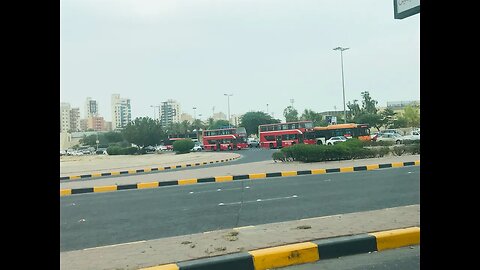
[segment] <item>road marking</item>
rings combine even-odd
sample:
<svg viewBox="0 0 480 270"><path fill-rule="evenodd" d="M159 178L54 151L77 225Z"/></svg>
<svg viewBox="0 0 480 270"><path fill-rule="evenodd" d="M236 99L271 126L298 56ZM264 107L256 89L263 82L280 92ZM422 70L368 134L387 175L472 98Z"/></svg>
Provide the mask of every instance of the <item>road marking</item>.
<svg viewBox="0 0 480 270"><path fill-rule="evenodd" d="M245 226L234 228L232 229L234 230L239 230L253 228L256 226L250 225L246 226Z"/></svg>
<svg viewBox="0 0 480 270"><path fill-rule="evenodd" d="M251 201L244 201L243 203L253 203L258 202L271 201L276 200L289 199L296 198L299 196L295 195L291 195L293 196L283 197L271 198L263 199L259 199ZM233 205L241 204L242 202L234 202L230 203L219 203L218 206Z"/></svg>
<svg viewBox="0 0 480 270"><path fill-rule="evenodd" d="M224 189L218 188L220 189L210 190L199 191L193 192L195 191L190 191L189 194L191 194L206 193L213 192L225 191L236 190L240 190L243 188L238 188ZM249 189L251 187L246 186L245 189Z"/></svg>
<svg viewBox="0 0 480 270"><path fill-rule="evenodd" d="M328 179L324 180L324 182L328 182L332 180L331 179Z"/></svg>
<svg viewBox="0 0 480 270"><path fill-rule="evenodd" d="M118 244L103 246L101 246L97 247L82 249L86 251L87 250L91 250L103 248L115 247L118 246L127 245L131 244L142 243L146 242L146 240L142 240L142 241L131 242Z"/></svg>

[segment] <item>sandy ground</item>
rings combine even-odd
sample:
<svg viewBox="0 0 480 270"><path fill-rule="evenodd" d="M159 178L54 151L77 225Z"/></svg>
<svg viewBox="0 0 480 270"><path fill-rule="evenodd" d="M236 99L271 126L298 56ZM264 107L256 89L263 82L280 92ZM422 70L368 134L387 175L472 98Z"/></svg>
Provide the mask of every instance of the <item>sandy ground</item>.
<svg viewBox="0 0 480 270"><path fill-rule="evenodd" d="M185 164L229 159L234 158L238 158L240 155L236 153L226 152L195 152L177 155L173 152L168 151L154 154L136 155L116 155L112 156L106 155L65 156L60 157L60 176L100 172L105 172L115 170L121 170L143 168L160 167Z"/></svg>

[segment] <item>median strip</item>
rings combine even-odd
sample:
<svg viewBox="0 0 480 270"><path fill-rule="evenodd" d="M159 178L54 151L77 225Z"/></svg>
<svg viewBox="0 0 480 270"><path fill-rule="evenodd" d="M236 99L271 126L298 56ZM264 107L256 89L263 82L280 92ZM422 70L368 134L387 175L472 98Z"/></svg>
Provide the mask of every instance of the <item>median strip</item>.
<svg viewBox="0 0 480 270"><path fill-rule="evenodd" d="M214 269L251 270L262 270L314 262L320 260L336 258L345 256L365 253L416 245L420 245L420 227L405 228L378 232L329 238L306 242L295 243L275 247L271 247L243 252L214 257L202 258L184 262L172 263L144 268L138 270L161 270L176 269L180 270L195 269L201 270Z"/></svg>
<svg viewBox="0 0 480 270"><path fill-rule="evenodd" d="M212 161L200 163L186 164L174 165L162 167L157 167L138 169L131 169L124 171L119 171L121 172L116 171L99 173L95 173L80 175L64 176L60 176L60 180L73 180L89 178L96 178L109 176L120 175L131 174L146 173L150 173L153 171L161 171L182 168L193 167L197 166L210 164L214 163L231 161L237 159L241 157L240 155L232 158Z"/></svg>
<svg viewBox="0 0 480 270"><path fill-rule="evenodd" d="M182 179L177 180L153 182L122 185L100 186L87 188L69 189L60 189L60 196L67 196L75 194L79 194L97 192L95 193L121 190L155 188L176 185L187 185L205 183L223 182L240 180L257 179L261 179L277 177L289 177L314 174L341 173L348 173L360 171L381 169L384 168L395 168L407 166L419 166L421 161L416 161L414 162L399 162L383 164L374 164L352 167L333 168L325 169L316 169L296 171L289 171L265 173L255 173L240 175L229 175L200 178Z"/></svg>

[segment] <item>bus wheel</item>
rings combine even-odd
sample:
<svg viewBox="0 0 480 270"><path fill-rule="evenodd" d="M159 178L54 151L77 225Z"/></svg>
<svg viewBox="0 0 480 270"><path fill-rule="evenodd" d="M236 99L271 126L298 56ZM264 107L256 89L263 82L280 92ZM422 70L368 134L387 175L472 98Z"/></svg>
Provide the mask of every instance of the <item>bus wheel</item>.
<svg viewBox="0 0 480 270"><path fill-rule="evenodd" d="M317 143L317 145L323 145L322 141L320 140L318 140Z"/></svg>
<svg viewBox="0 0 480 270"><path fill-rule="evenodd" d="M232 150L232 148L229 144L228 149L228 150Z"/></svg>
<svg viewBox="0 0 480 270"><path fill-rule="evenodd" d="M274 148L273 143L270 143L269 145L270 149L273 149Z"/></svg>

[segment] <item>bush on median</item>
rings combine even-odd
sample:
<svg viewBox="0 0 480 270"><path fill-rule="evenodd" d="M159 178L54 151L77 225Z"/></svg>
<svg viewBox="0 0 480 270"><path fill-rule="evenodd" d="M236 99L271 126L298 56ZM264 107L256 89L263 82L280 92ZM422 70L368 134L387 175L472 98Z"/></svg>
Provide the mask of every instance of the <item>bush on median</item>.
<svg viewBox="0 0 480 270"><path fill-rule="evenodd" d="M194 143L191 139L181 139L183 140L178 140L173 143L173 150L174 150L176 154L180 154L189 153L192 148L193 148L195 144Z"/></svg>

